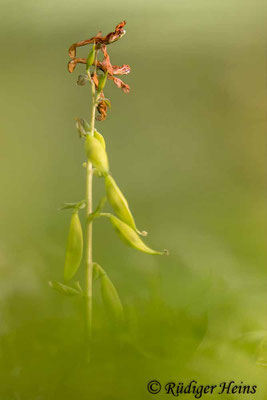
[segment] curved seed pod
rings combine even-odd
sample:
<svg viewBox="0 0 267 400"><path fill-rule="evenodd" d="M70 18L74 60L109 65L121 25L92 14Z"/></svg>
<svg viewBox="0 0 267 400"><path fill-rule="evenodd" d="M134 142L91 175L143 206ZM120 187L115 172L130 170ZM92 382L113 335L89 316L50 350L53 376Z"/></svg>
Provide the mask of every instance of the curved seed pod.
<svg viewBox="0 0 267 400"><path fill-rule="evenodd" d="M106 145L105 140L101 133L99 133L96 129L94 132L94 136L102 145L104 149L106 149Z"/></svg>
<svg viewBox="0 0 267 400"><path fill-rule="evenodd" d="M105 178L105 183L108 200L117 216L124 222L127 224L138 233L146 237L147 232L140 232L136 227L134 219L130 210L126 199L117 185L115 181L111 175L107 175Z"/></svg>
<svg viewBox="0 0 267 400"><path fill-rule="evenodd" d="M121 321L123 320L123 308L119 297L116 288L106 274L102 274L101 276L100 274L101 282L101 292L104 304L108 311L114 318L115 319Z"/></svg>
<svg viewBox="0 0 267 400"><path fill-rule="evenodd" d="M135 231L128 225L127 224L116 217L110 214L110 218L111 222L122 241L123 241L130 246L140 251L148 254L157 255L162 255L167 253L164 251L162 252L156 251L150 248L146 245L144 243Z"/></svg>
<svg viewBox="0 0 267 400"><path fill-rule="evenodd" d="M72 215L71 220L68 238L64 270L64 278L66 281L71 280L77 271L80 265L82 259L83 249L83 236L81 224L79 218L78 213L76 210Z"/></svg>
<svg viewBox="0 0 267 400"><path fill-rule="evenodd" d="M101 143L94 137L90 135L87 135L86 138L85 147L88 159L93 165L93 166L105 175L109 172L109 166L107 154Z"/></svg>
<svg viewBox="0 0 267 400"><path fill-rule="evenodd" d="M93 47L87 58L86 63L86 69L88 69L93 65L95 58L95 53L96 53L95 49L95 45L93 45Z"/></svg>

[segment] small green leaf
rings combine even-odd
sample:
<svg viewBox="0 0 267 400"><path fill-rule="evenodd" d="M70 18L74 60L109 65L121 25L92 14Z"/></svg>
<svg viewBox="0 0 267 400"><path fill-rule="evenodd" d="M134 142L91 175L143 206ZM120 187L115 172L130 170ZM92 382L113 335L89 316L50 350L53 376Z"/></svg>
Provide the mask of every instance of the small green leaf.
<svg viewBox="0 0 267 400"><path fill-rule="evenodd" d="M75 118L76 123L76 127L78 131L80 138L85 137L90 131L90 126L87 121L82 118Z"/></svg>
<svg viewBox="0 0 267 400"><path fill-rule="evenodd" d="M108 199L104 196L105 197L102 197L98 204L98 205L95 210L95 213L100 213L104 207L107 200Z"/></svg>
<svg viewBox="0 0 267 400"><path fill-rule="evenodd" d="M89 133L91 129L90 126L90 125L84 118L80 118L80 121L84 129L87 133Z"/></svg>
<svg viewBox="0 0 267 400"><path fill-rule="evenodd" d="M63 203L63 205L57 210L61 211L67 209L77 209L75 210L84 209L86 206L86 200L82 200L82 201L74 203Z"/></svg>
<svg viewBox="0 0 267 400"><path fill-rule="evenodd" d="M79 74L78 79L76 84L80 86L85 86L87 82L89 79L87 75L80 75Z"/></svg>
<svg viewBox="0 0 267 400"><path fill-rule="evenodd" d="M48 283L51 288L64 295L68 296L81 295L81 291L73 288L73 287L67 285L60 282L54 281L49 281Z"/></svg>

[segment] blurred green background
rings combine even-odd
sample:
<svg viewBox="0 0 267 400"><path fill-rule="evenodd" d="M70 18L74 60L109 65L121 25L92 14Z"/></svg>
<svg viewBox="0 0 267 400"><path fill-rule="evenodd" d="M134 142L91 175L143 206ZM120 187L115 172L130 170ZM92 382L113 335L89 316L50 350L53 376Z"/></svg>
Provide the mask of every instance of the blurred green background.
<svg viewBox="0 0 267 400"><path fill-rule="evenodd" d="M1 186L0 293L0 400L96 399L101 400L148 399L153 397L146 389L148 380L187 382L193 379L206 384L217 384L226 380L259 385L253 398L265 399L267 395L264 340L267 327L266 206L266 119L265 6L263 1L225 0L110 1L16 0L1 0L1 122L0 171ZM139 228L149 231L147 243L157 249L169 248L170 257L152 257L123 246L106 220L98 220L94 225L94 259L104 267L116 286L126 310L128 328L122 332L109 320L102 303L97 282L94 289L94 335L92 361L88 367L83 364L83 312L80 300L62 297L48 287L48 280L62 280L65 248L70 214L56 211L62 202L78 201L84 197L83 145L75 130L74 117L89 117L90 89L74 85L83 68L79 65L71 76L67 71L68 47L74 42L91 37L100 30L107 34L123 19L127 20L127 36L108 48L113 64L131 64L131 74L123 79L132 87L128 96L109 82L106 93L113 105L105 122L97 123L97 128L106 138L113 175L127 197ZM104 187L101 179L95 179L95 202L101 197ZM86 56L90 48L81 48L77 54ZM77 276L83 285L83 266ZM163 392L155 398L165 399Z"/></svg>

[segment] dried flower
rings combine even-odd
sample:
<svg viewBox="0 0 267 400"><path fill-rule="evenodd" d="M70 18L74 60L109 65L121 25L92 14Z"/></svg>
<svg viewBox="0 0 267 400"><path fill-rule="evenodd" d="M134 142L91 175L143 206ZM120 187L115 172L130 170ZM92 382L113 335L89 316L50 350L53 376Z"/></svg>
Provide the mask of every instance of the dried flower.
<svg viewBox="0 0 267 400"><path fill-rule="evenodd" d="M105 36L100 32L95 36L90 39L75 43L69 48L69 55L71 59L68 64L68 69L71 74L79 63L88 65L88 59L76 57L76 48L93 43L96 51L100 51L103 53L103 57L102 61L94 59L90 64L96 67L96 71L99 70L103 72L107 77L107 79L112 80L117 87L122 89L124 93L129 93L131 87L116 76L119 75L126 75L130 73L130 66L126 64L120 66L116 65L112 65L107 49L107 45L119 40L125 33L124 27L127 21L123 21L116 26L115 31L110 33ZM99 114L100 115L96 118L101 121L105 119L107 114L107 104L104 100L100 100L97 107ZM91 77L98 90L99 76L94 72ZM78 79L78 84L83 85L87 82L83 79ZM103 90L100 89L101 97L104 98Z"/></svg>
<svg viewBox="0 0 267 400"><path fill-rule="evenodd" d="M69 54L70 58L74 59L76 56L76 48L79 47L89 44L95 43L96 44L96 48L100 48L101 45L105 45L110 44L120 39L126 33L124 29L123 30L124 25L125 27L126 21L122 21L116 26L115 31L110 33L103 37L101 36L102 32L101 31L95 36L87 40L81 41L73 44L69 49Z"/></svg>
<svg viewBox="0 0 267 400"><path fill-rule="evenodd" d="M107 113L107 109L108 109L107 105L105 101L100 101L97 107L97 112L98 110L99 114L96 118L98 121L102 121L106 119Z"/></svg>

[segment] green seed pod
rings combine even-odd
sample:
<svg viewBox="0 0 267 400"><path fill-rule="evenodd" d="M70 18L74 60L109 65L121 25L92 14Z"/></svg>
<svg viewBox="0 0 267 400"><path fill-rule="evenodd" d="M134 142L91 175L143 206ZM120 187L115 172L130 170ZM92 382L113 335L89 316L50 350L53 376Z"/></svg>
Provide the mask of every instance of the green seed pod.
<svg viewBox="0 0 267 400"><path fill-rule="evenodd" d="M66 256L64 270L64 278L66 281L71 280L77 271L80 265L82 259L83 249L83 236L81 224L79 218L78 213L76 210L72 215L71 220L68 238L67 245Z"/></svg>
<svg viewBox="0 0 267 400"><path fill-rule="evenodd" d="M104 73L106 74L100 76L99 78L98 85L98 92L100 92L104 89L106 82L108 74L108 72Z"/></svg>
<svg viewBox="0 0 267 400"><path fill-rule="evenodd" d="M126 199L122 193L114 180L110 174L105 177L105 183L107 196L108 200L117 216L124 222L127 224L138 233L146 237L146 232L140 232L136 227L134 219L129 208L128 203Z"/></svg>
<svg viewBox="0 0 267 400"><path fill-rule="evenodd" d="M157 255L161 255L166 254L166 251L160 252L154 250L145 245L144 243L135 231L128 225L127 224L116 217L110 214L110 218L111 222L122 241L129 245L130 246L140 251L148 254Z"/></svg>
<svg viewBox="0 0 267 400"><path fill-rule="evenodd" d="M114 319L118 321L122 321L123 319L123 308L120 299L116 290L116 289L111 281L105 273L100 276L101 280L101 292L104 304L108 311L113 317Z"/></svg>
<svg viewBox="0 0 267 400"><path fill-rule="evenodd" d="M101 143L94 137L90 135L87 135L86 140L85 147L88 159L93 165L93 166L105 175L108 174L109 170L109 166L107 154Z"/></svg>
<svg viewBox="0 0 267 400"><path fill-rule="evenodd" d="M86 65L86 69L88 69L93 65L95 58L95 53L96 53L95 49L95 45L93 45L93 47L87 58Z"/></svg>
<svg viewBox="0 0 267 400"><path fill-rule="evenodd" d="M101 133L99 133L96 129L94 132L94 136L102 145L105 151L106 148L106 145L105 140Z"/></svg>

